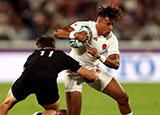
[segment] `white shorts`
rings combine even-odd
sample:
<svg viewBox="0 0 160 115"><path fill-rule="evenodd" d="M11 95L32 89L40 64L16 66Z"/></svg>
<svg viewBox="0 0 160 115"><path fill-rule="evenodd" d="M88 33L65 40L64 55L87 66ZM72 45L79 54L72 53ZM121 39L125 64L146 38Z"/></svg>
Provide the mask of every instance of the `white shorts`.
<svg viewBox="0 0 160 115"><path fill-rule="evenodd" d="M69 71L71 70L66 70L64 73L64 78L65 88L65 92L70 92L77 91L82 92L82 84L85 82L82 76L76 73ZM99 77L99 80L96 81L91 83L86 83L90 86L95 89L99 91L103 91L104 89L112 79L113 77L110 73L105 70L104 69L97 66L96 67L88 68L90 70L96 71Z"/></svg>

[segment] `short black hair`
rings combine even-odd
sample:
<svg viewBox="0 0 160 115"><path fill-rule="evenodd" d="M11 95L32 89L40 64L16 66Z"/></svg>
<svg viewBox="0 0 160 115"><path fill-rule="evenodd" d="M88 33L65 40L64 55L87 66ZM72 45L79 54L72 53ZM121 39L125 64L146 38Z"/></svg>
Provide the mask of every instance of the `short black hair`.
<svg viewBox="0 0 160 115"><path fill-rule="evenodd" d="M38 48L42 48L42 49L46 47L50 47L54 48L55 46L55 42L54 38L47 35L43 35L41 36L36 38L36 44Z"/></svg>
<svg viewBox="0 0 160 115"><path fill-rule="evenodd" d="M110 19L115 21L116 22L120 21L121 20L123 16L121 8L117 7L119 6L113 6L112 4L110 5L106 6L108 7L103 7L101 4L100 7L98 10L98 17L103 17L101 18L109 17Z"/></svg>

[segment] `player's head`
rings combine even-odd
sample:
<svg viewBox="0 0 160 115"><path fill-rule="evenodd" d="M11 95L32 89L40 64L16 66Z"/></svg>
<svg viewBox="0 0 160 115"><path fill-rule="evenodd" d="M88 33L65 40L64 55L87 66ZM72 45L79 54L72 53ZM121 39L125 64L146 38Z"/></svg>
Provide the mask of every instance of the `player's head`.
<svg viewBox="0 0 160 115"><path fill-rule="evenodd" d="M121 8L117 7L119 6L114 6L110 5L106 7L101 6L101 8L99 8L98 13L97 25L98 33L101 35L107 36L113 28L113 24L121 20L122 18L122 13Z"/></svg>
<svg viewBox="0 0 160 115"><path fill-rule="evenodd" d="M54 38L47 35L43 35L37 38L36 39L36 43L37 47L42 49L46 47L56 48L55 47L55 42Z"/></svg>
<svg viewBox="0 0 160 115"><path fill-rule="evenodd" d="M115 22L117 22L121 20L122 18L122 12L121 8L117 7L119 6L113 6L112 4L106 7L101 6L98 10L98 18L106 18L107 17L111 20Z"/></svg>

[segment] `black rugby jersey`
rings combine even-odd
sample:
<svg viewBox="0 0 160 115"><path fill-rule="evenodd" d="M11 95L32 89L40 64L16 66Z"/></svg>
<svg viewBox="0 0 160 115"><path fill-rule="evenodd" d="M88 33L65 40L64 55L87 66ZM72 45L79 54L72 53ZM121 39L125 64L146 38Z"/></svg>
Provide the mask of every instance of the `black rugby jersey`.
<svg viewBox="0 0 160 115"><path fill-rule="evenodd" d="M35 72L39 72L44 71L49 73L55 76L56 77L59 75L57 74L63 70L68 69L69 69L74 72L78 72L76 71L81 67L78 62L71 57L67 55L62 51L58 50L44 49L46 50L35 50L28 58L25 64L24 63L25 71L30 70Z"/></svg>

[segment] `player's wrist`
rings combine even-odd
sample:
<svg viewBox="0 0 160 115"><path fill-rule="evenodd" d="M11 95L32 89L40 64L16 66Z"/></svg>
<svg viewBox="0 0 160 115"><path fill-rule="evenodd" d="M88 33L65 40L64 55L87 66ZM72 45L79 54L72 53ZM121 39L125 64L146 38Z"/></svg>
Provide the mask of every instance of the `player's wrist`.
<svg viewBox="0 0 160 115"><path fill-rule="evenodd" d="M100 56L102 55L97 55L96 58L99 59L100 59Z"/></svg>
<svg viewBox="0 0 160 115"><path fill-rule="evenodd" d="M73 31L71 32L70 32L69 36L70 40L71 38L75 38L74 34L77 32Z"/></svg>
<svg viewBox="0 0 160 115"><path fill-rule="evenodd" d="M103 64L106 60L106 57L102 55L101 54L99 59Z"/></svg>

